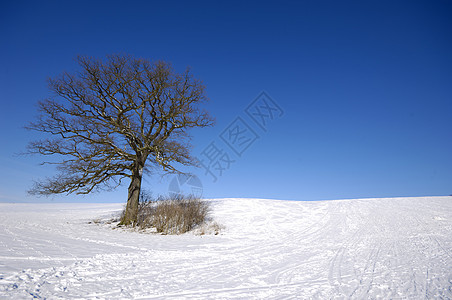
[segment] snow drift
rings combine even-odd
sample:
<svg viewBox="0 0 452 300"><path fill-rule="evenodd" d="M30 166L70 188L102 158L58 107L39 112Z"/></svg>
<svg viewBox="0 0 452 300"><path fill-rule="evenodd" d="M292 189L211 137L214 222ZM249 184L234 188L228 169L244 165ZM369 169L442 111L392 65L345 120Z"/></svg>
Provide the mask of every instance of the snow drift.
<svg viewBox="0 0 452 300"><path fill-rule="evenodd" d="M195 235L165 236L118 230L103 222L122 209L122 204L0 204L0 299L33 298L147 298L195 298L204 299L227 298L322 298L452 298L452 197L424 197L419 198L366 199L306 202L253 199L228 199L212 200L213 218L225 227L220 235Z"/></svg>

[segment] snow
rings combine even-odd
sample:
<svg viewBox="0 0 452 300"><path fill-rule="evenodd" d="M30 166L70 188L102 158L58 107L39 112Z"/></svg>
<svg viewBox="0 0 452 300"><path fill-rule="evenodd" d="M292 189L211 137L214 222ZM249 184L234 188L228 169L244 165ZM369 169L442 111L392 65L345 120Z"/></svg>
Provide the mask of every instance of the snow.
<svg viewBox="0 0 452 300"><path fill-rule="evenodd" d="M187 298L204 299L258 299L317 298L388 299L452 298L452 197L425 197L419 198L364 199L308 202L253 199L212 199L213 218L225 227L220 235L194 235L166 236L126 231L96 220L107 220L119 212L123 204L0 204L0 299L59 298L108 299L183 299Z"/></svg>

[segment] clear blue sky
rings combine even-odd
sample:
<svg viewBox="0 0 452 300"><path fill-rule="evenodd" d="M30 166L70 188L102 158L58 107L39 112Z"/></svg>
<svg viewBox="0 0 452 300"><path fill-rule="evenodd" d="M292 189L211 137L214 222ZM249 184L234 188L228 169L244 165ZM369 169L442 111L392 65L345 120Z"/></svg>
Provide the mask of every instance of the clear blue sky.
<svg viewBox="0 0 452 300"><path fill-rule="evenodd" d="M0 201L34 201L26 192L33 180L54 174L52 168L39 166L40 157L18 157L14 154L25 150L27 142L40 137L21 128L36 117L36 102L49 96L46 79L65 71L74 71L78 68L73 59L78 54L100 57L115 53L126 53L153 60L162 59L170 62L180 72L190 65L194 75L205 83L210 101L208 108L217 121L216 127L194 132L194 154L200 157L213 150L212 145L223 152L211 166L217 180L203 169L192 169L201 180L205 197L250 197L303 200L373 197L452 195L452 1L222 1L104 1L2 1L0 5L0 95L2 106L0 120ZM97 194L87 197L56 197L58 201L126 201L125 185L114 192ZM148 178L143 186L157 194L166 192L173 178ZM257 105L265 115L265 127L261 127L248 114ZM258 97L263 90L272 98L266 102L275 109L270 115ZM235 129L243 136L233 135ZM225 169L219 175L221 163Z"/></svg>

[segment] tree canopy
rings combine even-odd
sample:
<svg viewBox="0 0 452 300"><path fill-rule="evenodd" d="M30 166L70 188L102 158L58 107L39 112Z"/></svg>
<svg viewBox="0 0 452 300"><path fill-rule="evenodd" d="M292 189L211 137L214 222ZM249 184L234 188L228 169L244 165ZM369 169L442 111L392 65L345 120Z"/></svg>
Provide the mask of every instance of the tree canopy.
<svg viewBox="0 0 452 300"><path fill-rule="evenodd" d="M49 88L55 96L39 102L40 115L36 122L30 123L27 128L48 134L49 138L31 142L28 147L28 152L50 156L59 155L62 160L49 162L58 165L58 174L54 177L36 182L30 193L44 195L67 193L87 194L95 190L110 189L120 185L124 178L131 178L128 196L126 214L122 221L123 224L131 224L136 221L136 213L143 172L158 169L168 173L180 173L182 166L196 166L196 160L190 155L191 143L188 128L213 126L213 120L209 113L201 109L201 104L208 100L205 94L205 86L192 76L188 68L183 74L176 73L169 63L161 61L154 62L125 55L110 55L105 61L80 55L77 59L82 71L75 73L64 73L53 79L49 79Z"/></svg>

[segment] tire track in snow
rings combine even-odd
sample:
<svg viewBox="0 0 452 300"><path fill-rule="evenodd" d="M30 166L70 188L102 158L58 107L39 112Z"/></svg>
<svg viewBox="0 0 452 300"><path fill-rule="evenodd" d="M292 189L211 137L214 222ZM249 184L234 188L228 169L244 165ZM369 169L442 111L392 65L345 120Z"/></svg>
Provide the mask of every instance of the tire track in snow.
<svg viewBox="0 0 452 300"><path fill-rule="evenodd" d="M360 226L349 236L345 236L345 240L339 237L339 241L337 242L340 246L336 251L333 256L329 263L329 267L328 280L332 288L335 292L335 295L348 295L348 290L343 281L343 274L342 267L344 258L348 253L349 249L353 248L360 240L357 234L361 234L365 231L364 226ZM331 215L335 217L336 221L334 222L334 226L340 228L343 233L344 230L348 234L346 223L347 216L347 212L351 209L349 203L339 202L338 212L331 212ZM347 279L353 276L352 274L347 274Z"/></svg>
<svg viewBox="0 0 452 300"><path fill-rule="evenodd" d="M452 257L451 252L442 245L436 237L431 234L428 234L427 237L430 242L427 246L429 250L427 254L428 260L426 267L425 286L425 295L426 299L430 299L437 296L443 297L452 298L452 283L449 278L442 278L431 274L432 254L438 257L444 257L446 261L450 261ZM414 217L417 223L425 232L429 232L429 231L425 222L420 220L419 217ZM446 286L449 282L449 289L445 290L443 295L439 295L435 292L437 292L441 286ZM439 246L431 249L430 245L433 245L431 244ZM435 291L434 295L431 291ZM452 268L450 265L449 268Z"/></svg>

